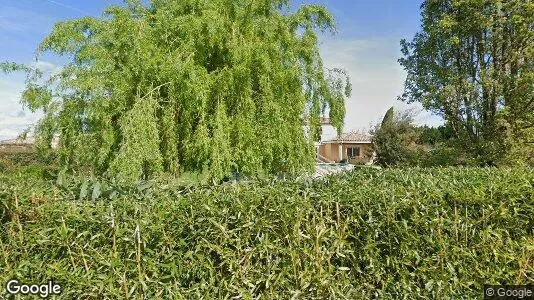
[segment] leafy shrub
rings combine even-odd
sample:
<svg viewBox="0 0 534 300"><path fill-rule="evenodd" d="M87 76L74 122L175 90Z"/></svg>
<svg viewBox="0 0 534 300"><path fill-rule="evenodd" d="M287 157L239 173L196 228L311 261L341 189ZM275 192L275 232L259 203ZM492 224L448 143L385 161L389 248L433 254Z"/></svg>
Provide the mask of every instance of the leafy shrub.
<svg viewBox="0 0 534 300"><path fill-rule="evenodd" d="M418 165L419 161L420 146L416 144L419 134L414 124L415 111L411 110L397 112L391 107L386 113L381 123L375 125L371 132L372 136L373 148L376 153L376 163L382 166L411 166Z"/></svg>
<svg viewBox="0 0 534 300"><path fill-rule="evenodd" d="M7 172L8 168L8 163L4 160L0 158L0 172L5 173L3 172Z"/></svg>
<svg viewBox="0 0 534 300"><path fill-rule="evenodd" d="M439 144L428 150L421 153L419 166L428 167L434 167L457 166L477 166L476 162L468 157L463 151L457 148L450 146L446 144Z"/></svg>
<svg viewBox="0 0 534 300"><path fill-rule="evenodd" d="M357 171L310 183L275 181L256 181L210 187L178 189L166 183L145 182L136 186L122 187L96 181L72 182L62 188L43 181L28 181L21 178L0 178L0 200L10 211L1 231L0 283L14 277L29 282L43 282L53 277L63 285L63 298L81 297L86 299L143 297L148 298L262 298L339 299L382 298L392 299L481 298L483 284L520 284L534 281L534 171L530 169L477 169L471 168L395 169L380 170L361 168Z"/></svg>
<svg viewBox="0 0 534 300"><path fill-rule="evenodd" d="M16 169L22 167L30 166L39 167L50 167L56 165L56 157L54 153L44 156L35 151L7 152L0 152L0 164L6 169Z"/></svg>

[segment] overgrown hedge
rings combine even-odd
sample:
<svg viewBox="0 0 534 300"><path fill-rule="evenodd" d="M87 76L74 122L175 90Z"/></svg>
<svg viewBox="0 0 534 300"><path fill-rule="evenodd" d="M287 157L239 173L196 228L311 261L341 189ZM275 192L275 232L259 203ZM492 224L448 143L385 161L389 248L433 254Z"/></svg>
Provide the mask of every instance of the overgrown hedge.
<svg viewBox="0 0 534 300"><path fill-rule="evenodd" d="M58 169L57 164L56 155L53 153L47 156L41 155L34 149L13 150L7 149L0 149L0 174L12 173L24 169L33 169L37 172L45 173L46 172L53 172Z"/></svg>
<svg viewBox="0 0 534 300"><path fill-rule="evenodd" d="M147 299L164 298L206 299L240 297L247 299L255 298L336 299L383 298L391 299L482 298L482 284L521 284L534 282L534 170L447 168L443 169L398 169L382 170L364 169L312 183L272 181L259 181L191 189L177 189L171 185L147 183L135 187L121 188L95 183L71 183L66 187L12 177L0 182L2 213L0 280L3 286L11 277L26 282L44 282L54 277L63 287L62 299L80 297L89 299L143 297Z"/></svg>

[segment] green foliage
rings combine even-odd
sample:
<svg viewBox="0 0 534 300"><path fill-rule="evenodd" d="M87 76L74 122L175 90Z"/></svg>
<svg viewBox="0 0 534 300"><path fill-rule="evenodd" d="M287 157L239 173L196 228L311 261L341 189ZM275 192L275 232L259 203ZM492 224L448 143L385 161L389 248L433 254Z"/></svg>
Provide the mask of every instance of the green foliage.
<svg viewBox="0 0 534 300"><path fill-rule="evenodd" d="M421 126L415 128L417 135L416 146L419 150L417 154L418 160L417 166L425 167L448 166L472 166L477 165L477 162L470 157L464 150L457 147L453 132L448 123L437 127Z"/></svg>
<svg viewBox="0 0 534 300"><path fill-rule="evenodd" d="M471 157L462 149L455 146L454 136L449 125L444 125L436 127L420 126L413 125L414 111L409 110L397 113L391 107L386 113L381 123L376 125L372 131L373 137L373 148L377 156L376 163L382 166L388 167L399 166L437 167L456 166L475 166L480 164Z"/></svg>
<svg viewBox="0 0 534 300"><path fill-rule="evenodd" d="M23 170L34 170L34 172L43 174L53 173L57 171L57 161L55 155L43 156L31 149L11 151L7 151L3 149L0 149L0 174L9 174Z"/></svg>
<svg viewBox="0 0 534 300"><path fill-rule="evenodd" d="M434 146L438 144L443 143L450 142L453 137L452 129L447 125L442 125L435 127L430 127L426 125L417 127L416 129L418 132L418 138L417 143L421 145L430 145Z"/></svg>
<svg viewBox="0 0 534 300"><path fill-rule="evenodd" d="M60 186L22 176L0 177L0 215L2 222L0 233L0 283L15 277L29 282L43 282L53 277L62 284L63 299L142 298L178 298L182 299L255 298L349 299L376 298L399 299L469 299L481 297L483 284L525 284L534 281L534 172L530 169L491 169L459 168L378 170L363 168L357 171L308 184L291 181L256 181L205 188L177 188L168 183L148 181L135 186L120 186L96 180L67 180Z"/></svg>
<svg viewBox="0 0 534 300"><path fill-rule="evenodd" d="M124 7L110 6L100 18L86 17L58 23L40 45L39 54L47 52L65 56L69 61L59 74L43 74L51 76L34 76L33 70L9 63L0 65L4 71L24 70L29 72L30 79L23 98L25 105L33 110L42 109L46 115L37 126L36 133L43 146L56 134L60 135L59 155L62 166L74 169L90 167L95 174L107 174L129 183L161 173L177 176L181 172L208 172L211 178L217 181L234 172L250 175L282 172L290 174L312 169L314 161L313 139L303 136L302 119L307 120L313 133L320 129L319 116L328 110L334 127L341 131L345 114L344 101L350 94L350 86L346 73L341 70L325 70L317 47L317 31L333 30L333 19L326 9L317 5L304 5L294 12L289 12L290 2L284 0L236 1L220 0L198 1L153 0L146 6L139 1L127 1Z"/></svg>
<svg viewBox="0 0 534 300"><path fill-rule="evenodd" d="M0 71L4 72L5 73L9 73L21 71L25 71L28 72L33 71L32 69L24 65L19 64L12 62L0 62Z"/></svg>
<svg viewBox="0 0 534 300"><path fill-rule="evenodd" d="M395 113L392 106L386 113L380 125L378 123L371 132L373 137L373 148L377 156L376 163L383 166L398 166L417 165L416 161L419 157L419 150L416 144L418 137L418 133L413 123L413 111L407 111Z"/></svg>
<svg viewBox="0 0 534 300"><path fill-rule="evenodd" d="M136 99L132 108L121 120L120 128L123 135L123 142L120 146L117 156L111 164L111 169L112 175L120 181L133 182L139 179L144 175L150 175L161 172L163 168L163 161L159 149L160 144L157 125L156 114L156 109L157 101L149 95L149 97Z"/></svg>
<svg viewBox="0 0 534 300"><path fill-rule="evenodd" d="M534 88L534 73L532 61L534 60L534 32L531 27L534 22L534 6L532 1L516 0L507 1L499 0L484 1L474 0L455 0L439 1L427 0L422 3L422 31L416 34L411 43L405 40L401 41L403 56L399 61L408 73L404 94L401 99L408 102L419 102L426 108L444 117L453 132L455 145L481 164L524 164L534 150Z"/></svg>
<svg viewBox="0 0 534 300"><path fill-rule="evenodd" d="M433 147L428 151L421 153L421 158L419 166L425 167L448 166L476 166L477 162L472 159L464 152L455 147L450 146L445 143L444 144L440 144Z"/></svg>
<svg viewBox="0 0 534 300"><path fill-rule="evenodd" d="M390 107L386 112L381 123L381 126L388 126L389 124L393 123L394 119L394 108L392 107Z"/></svg>

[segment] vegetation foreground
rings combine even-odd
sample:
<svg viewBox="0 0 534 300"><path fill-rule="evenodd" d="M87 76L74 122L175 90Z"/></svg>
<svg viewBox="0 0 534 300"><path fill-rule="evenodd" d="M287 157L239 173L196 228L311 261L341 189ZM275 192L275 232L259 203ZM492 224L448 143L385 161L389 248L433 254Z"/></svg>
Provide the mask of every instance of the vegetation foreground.
<svg viewBox="0 0 534 300"><path fill-rule="evenodd" d="M60 184L47 181L29 173L0 177L1 229L0 283L15 278L28 282L44 282L53 278L62 285L61 298L207 298L320 298L353 299L374 297L385 298L481 298L483 284L522 284L534 281L534 171L530 169L514 170L509 169L439 168L433 169L364 169L314 182L254 181L210 187L178 188L166 183L146 182L137 186L119 187L94 181L78 181L72 178Z"/></svg>

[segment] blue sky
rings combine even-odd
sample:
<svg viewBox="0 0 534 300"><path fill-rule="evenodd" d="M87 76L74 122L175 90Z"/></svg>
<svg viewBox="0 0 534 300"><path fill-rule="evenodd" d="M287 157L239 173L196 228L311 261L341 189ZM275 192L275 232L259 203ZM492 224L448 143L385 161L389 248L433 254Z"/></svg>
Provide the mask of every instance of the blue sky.
<svg viewBox="0 0 534 300"><path fill-rule="evenodd" d="M337 32L336 36L326 35L322 37L320 48L326 67L342 67L348 70L353 84L353 96L346 102L347 112L345 123L345 131L360 129L366 130L374 123L378 121L388 108L393 105L402 109L407 106L395 100L402 92L405 73L396 61L400 55L399 41L403 38L411 38L419 28L419 13L420 0L314 0L299 0L292 2L296 5L303 3L312 3L325 5L334 16L337 24ZM50 56L41 57L39 62L35 62L34 53L39 43L51 30L54 24L59 21L89 15L99 16L106 6L113 4L121 4L122 0L93 0L89 1L67 0L0 0L0 61L9 61L38 64L40 68L53 71L61 66L61 60ZM0 74L0 139L13 138L34 122L39 116L22 109L19 100L25 79L20 75L8 75ZM417 123L438 124L440 120L423 111L417 118ZM327 131L327 135L334 134Z"/></svg>

